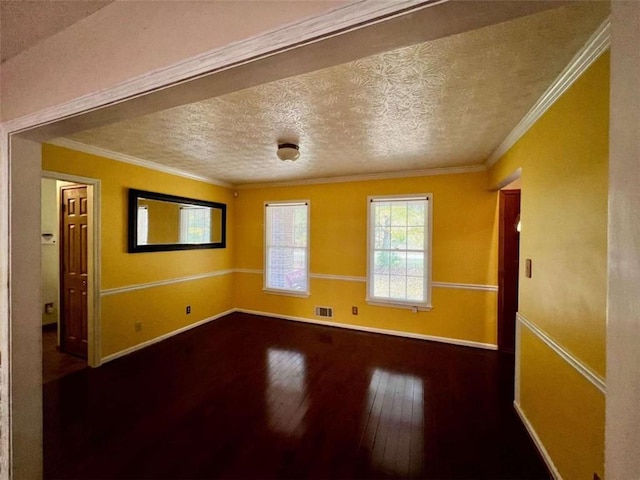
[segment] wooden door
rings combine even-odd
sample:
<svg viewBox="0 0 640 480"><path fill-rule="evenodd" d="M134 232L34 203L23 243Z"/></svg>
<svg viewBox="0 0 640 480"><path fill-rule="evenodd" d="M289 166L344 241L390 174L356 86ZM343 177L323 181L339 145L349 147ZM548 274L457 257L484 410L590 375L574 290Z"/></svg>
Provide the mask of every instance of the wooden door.
<svg viewBox="0 0 640 480"><path fill-rule="evenodd" d="M61 327L60 334L62 350L71 354L87 358L87 327L88 305L87 299L88 281L88 213L87 186L71 186L61 188L61 231L60 240L61 262Z"/></svg>
<svg viewBox="0 0 640 480"><path fill-rule="evenodd" d="M515 331L516 313L518 309L518 285L519 263L519 233L516 228L519 219L520 209L520 190L502 190L500 194L499 254L499 268L498 277L499 285L498 308L498 347L501 352L515 353Z"/></svg>

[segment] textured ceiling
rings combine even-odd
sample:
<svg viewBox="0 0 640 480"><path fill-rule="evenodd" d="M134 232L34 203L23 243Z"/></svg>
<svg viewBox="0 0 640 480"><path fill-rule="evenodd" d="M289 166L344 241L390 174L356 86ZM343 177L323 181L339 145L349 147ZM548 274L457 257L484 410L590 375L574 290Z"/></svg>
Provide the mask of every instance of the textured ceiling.
<svg viewBox="0 0 640 480"><path fill-rule="evenodd" d="M291 180L478 164L483 162L502 141L559 74L608 14L608 3L594 2L549 11L422 44L407 47L306 74L265 84L204 101L82 132L69 136L73 140L169 166L194 174L235 184ZM298 161L285 163L276 158L275 149L278 140L299 140L301 155Z"/></svg>
<svg viewBox="0 0 640 480"><path fill-rule="evenodd" d="M0 63L33 46L43 40L63 30L114 1L115 0L0 0Z"/></svg>

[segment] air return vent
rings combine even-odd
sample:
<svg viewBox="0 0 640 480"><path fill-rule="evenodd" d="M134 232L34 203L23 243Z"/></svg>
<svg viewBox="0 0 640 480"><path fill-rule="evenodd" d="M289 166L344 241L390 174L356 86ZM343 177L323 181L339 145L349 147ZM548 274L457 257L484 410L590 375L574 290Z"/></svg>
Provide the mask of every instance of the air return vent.
<svg viewBox="0 0 640 480"><path fill-rule="evenodd" d="M333 318L333 309L330 307L315 306L315 316L319 317L328 318Z"/></svg>

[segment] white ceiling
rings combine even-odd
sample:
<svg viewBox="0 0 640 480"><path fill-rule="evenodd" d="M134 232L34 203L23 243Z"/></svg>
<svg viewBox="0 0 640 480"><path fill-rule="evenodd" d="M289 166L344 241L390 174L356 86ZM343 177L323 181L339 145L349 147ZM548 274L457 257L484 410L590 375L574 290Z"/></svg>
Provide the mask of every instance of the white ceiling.
<svg viewBox="0 0 640 480"><path fill-rule="evenodd" d="M47 38L63 30L100 9L113 2L115 0L0 0L0 63L26 50Z"/></svg>
<svg viewBox="0 0 640 480"><path fill-rule="evenodd" d="M317 71L260 85L214 98L70 135L68 139L180 170L191 174L237 185L363 174L482 164L550 85L608 14L610 6L603 2L586 2L552 10L420 44L406 47ZM278 140L299 141L301 156L295 163L279 161L274 153Z"/></svg>

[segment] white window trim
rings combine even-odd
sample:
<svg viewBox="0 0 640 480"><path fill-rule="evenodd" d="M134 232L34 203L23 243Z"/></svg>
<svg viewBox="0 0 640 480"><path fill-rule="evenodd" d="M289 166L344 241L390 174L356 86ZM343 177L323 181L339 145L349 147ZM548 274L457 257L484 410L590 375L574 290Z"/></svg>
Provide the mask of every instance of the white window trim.
<svg viewBox="0 0 640 480"><path fill-rule="evenodd" d="M397 308L409 309L414 312L423 311L430 311L433 307L431 303L432 295L432 225L433 195L430 193L422 194L384 195L367 196L367 265L366 288L366 301L368 305ZM373 209L371 205L374 201L395 200L405 199L410 200L423 199L427 198L426 207L426 221L425 226L427 230L425 238L425 250L426 254L425 269L425 279L426 285L425 292L427 297L425 302L418 302L394 300L387 300L370 296L370 291L373 279L373 257L372 253L373 247L372 241L374 236L372 230L375 223L373 217Z"/></svg>
<svg viewBox="0 0 640 480"><path fill-rule="evenodd" d="M304 298L310 297L310 225L311 215L310 200L305 200L268 201L264 201L263 212L263 291L266 293L293 297ZM267 221L266 212L269 205L291 206L298 205L306 205L307 209L307 238L306 251L306 279L307 291L298 291L283 289L278 289L267 286L268 267L267 262Z"/></svg>

